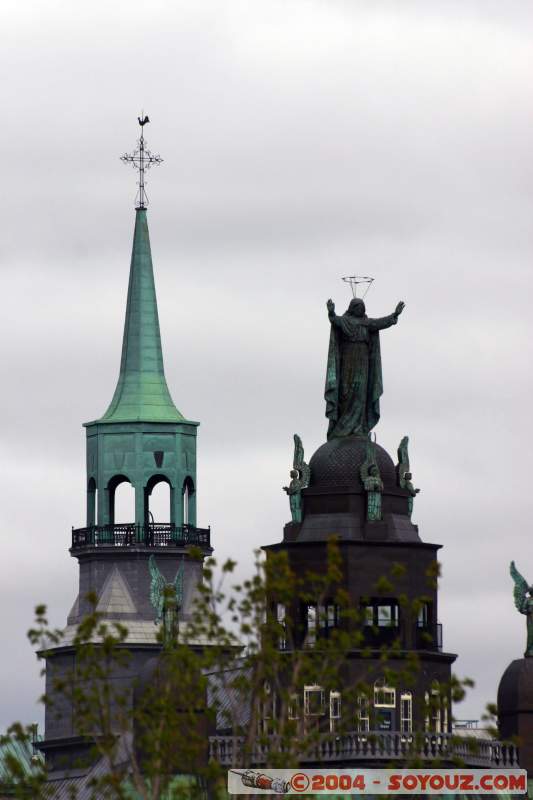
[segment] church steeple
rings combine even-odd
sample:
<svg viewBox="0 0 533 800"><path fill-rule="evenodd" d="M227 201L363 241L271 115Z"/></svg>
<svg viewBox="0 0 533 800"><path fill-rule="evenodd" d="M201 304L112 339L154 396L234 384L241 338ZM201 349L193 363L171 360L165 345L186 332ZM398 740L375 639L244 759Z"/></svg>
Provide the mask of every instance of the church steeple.
<svg viewBox="0 0 533 800"><path fill-rule="evenodd" d="M55 676L74 658L73 643L77 626L85 616L93 612L92 595L97 598L96 610L110 625L119 624L127 627L128 669L112 675L134 699L134 689L147 664L161 648L154 622L158 613L152 598L150 562L155 563L162 584L180 579L180 605L174 611L185 624L190 618L197 585L202 581L202 565L197 552L204 557L212 552L209 529L196 526L196 448L198 423L184 418L172 401L165 378L147 219L144 171L163 159L149 153L142 132L134 152L121 158L139 171L135 226L119 378L111 404L102 418L86 423L86 523L72 530L71 554L79 561L79 594L73 606L60 647L47 650L47 697L56 698ZM57 698L63 713L58 716L56 702L47 705L44 750L50 771L68 769L75 763L92 764L93 740L90 735L80 738L73 722L75 715L66 698ZM116 501L117 488L129 498L129 505ZM143 115L138 120L142 131L149 118ZM158 503L151 503L157 487Z"/></svg>
<svg viewBox="0 0 533 800"><path fill-rule="evenodd" d="M87 526L91 536L115 535L118 522L115 518L115 492L120 483L129 482L135 491L135 518L124 521L135 528L135 541L148 543L153 537L150 497L154 488L160 481L168 484L170 491L169 517L161 522L168 525L169 534L177 541L184 531L196 526L196 435L198 423L185 418L175 406L165 379L158 313L146 209L145 170L163 160L147 149L142 130L149 119L143 115L138 119L142 134L133 153L122 157L122 161L133 165L139 174L135 224L119 378L111 403L102 418L85 424L87 435Z"/></svg>
<svg viewBox="0 0 533 800"><path fill-rule="evenodd" d="M114 395L109 407L98 422L128 422L132 421L155 422L179 422L185 420L172 400L165 378L148 225L145 208L137 208L131 262L120 372Z"/></svg>
<svg viewBox="0 0 533 800"><path fill-rule="evenodd" d="M170 485L170 506L167 520L171 526L196 525L196 431L198 423L186 419L175 406L165 379L151 251L145 207L137 207L119 378L111 404L101 418L87 424L87 526L115 526L114 498L117 485L127 481L135 488L135 520L127 520L137 527L137 533L140 538L149 531L150 497L154 486L162 481Z"/></svg>

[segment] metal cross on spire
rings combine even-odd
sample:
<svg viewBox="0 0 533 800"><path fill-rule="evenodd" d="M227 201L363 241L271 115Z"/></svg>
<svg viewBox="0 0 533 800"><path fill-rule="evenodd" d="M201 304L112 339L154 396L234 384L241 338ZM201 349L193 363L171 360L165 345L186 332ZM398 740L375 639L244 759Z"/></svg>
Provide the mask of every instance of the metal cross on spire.
<svg viewBox="0 0 533 800"><path fill-rule="evenodd" d="M138 189L136 197L136 209L145 209L148 204L148 198L145 189L145 171L153 166L162 163L163 159L158 155L154 155L147 149L144 137L144 125L150 122L149 117L142 112L140 117L138 117L138 122L141 128L141 135L138 141L138 145L132 154L125 154L121 157L121 161L126 164L130 163L139 172Z"/></svg>

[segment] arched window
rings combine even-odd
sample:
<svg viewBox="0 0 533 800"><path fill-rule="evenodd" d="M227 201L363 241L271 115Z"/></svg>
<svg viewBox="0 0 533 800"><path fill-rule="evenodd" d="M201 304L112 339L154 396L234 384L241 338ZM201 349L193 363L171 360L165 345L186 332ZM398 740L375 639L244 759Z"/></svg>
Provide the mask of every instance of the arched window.
<svg viewBox="0 0 533 800"><path fill-rule="evenodd" d="M258 720L260 733L269 734L273 733L273 726L277 713L277 706L276 697L269 682L264 682L263 695L261 699L261 710L260 719Z"/></svg>
<svg viewBox="0 0 533 800"><path fill-rule="evenodd" d="M298 720L300 717L300 695L297 693L292 693L289 698L288 707L288 720Z"/></svg>
<svg viewBox="0 0 533 800"><path fill-rule="evenodd" d="M396 689L387 685L383 679L374 682L374 712L375 726L376 730L385 731L393 731L395 728Z"/></svg>
<svg viewBox="0 0 533 800"><path fill-rule="evenodd" d="M135 511L135 491L127 476L123 475L116 475L108 482L109 502L109 522L111 525L122 524L129 524L134 523L136 518Z"/></svg>
<svg viewBox="0 0 533 800"><path fill-rule="evenodd" d="M91 478L88 483L87 494L87 527L91 527L95 525L97 520L97 490L95 478Z"/></svg>
<svg viewBox="0 0 533 800"><path fill-rule="evenodd" d="M365 733L370 730L370 705L369 698L364 693L358 696L356 720L357 724L357 731Z"/></svg>
<svg viewBox="0 0 533 800"><path fill-rule="evenodd" d="M195 489L194 484L191 478L187 477L184 481L182 490L183 496L183 525L189 525L192 519L192 497L194 494Z"/></svg>
<svg viewBox="0 0 533 800"><path fill-rule="evenodd" d="M172 509L171 505L172 497L172 488L169 480L166 476L160 475L154 475L148 480L145 491L145 507L144 512L145 524L158 523L169 523L172 519Z"/></svg>
<svg viewBox="0 0 533 800"><path fill-rule="evenodd" d="M318 717L325 714L325 693L323 687L315 684L304 686L304 712L306 716Z"/></svg>
<svg viewBox="0 0 533 800"><path fill-rule="evenodd" d="M374 684L374 707L379 708L395 708L396 704L396 691L394 688L387 686L383 679L377 679Z"/></svg>
<svg viewBox="0 0 533 800"><path fill-rule="evenodd" d="M443 733L448 733L449 724L448 703L448 699L445 695L442 699L442 729Z"/></svg>
<svg viewBox="0 0 533 800"><path fill-rule="evenodd" d="M425 693L425 730L429 732L438 733L442 733L443 700L439 683L434 680L431 685L431 691ZM446 727L448 723L447 703L444 707L444 715Z"/></svg>
<svg viewBox="0 0 533 800"><path fill-rule="evenodd" d="M412 732L412 705L413 701L411 692L404 692L401 693L400 700L400 732L406 734Z"/></svg>
<svg viewBox="0 0 533 800"><path fill-rule="evenodd" d="M285 650L287 647L287 640L286 617L286 606L281 603L276 603L276 620L278 624L279 628L278 646L280 650Z"/></svg>
<svg viewBox="0 0 533 800"><path fill-rule="evenodd" d="M441 733L442 731L441 696L440 687L437 682L433 682L431 692L430 706L431 726L431 730L436 733Z"/></svg>
<svg viewBox="0 0 533 800"><path fill-rule="evenodd" d="M317 609L315 604L306 605L306 632L305 643L307 647L314 647L316 643L317 627Z"/></svg>
<svg viewBox="0 0 533 800"><path fill-rule="evenodd" d="M341 715L341 693L338 691L330 691L329 700L330 733L335 731L340 723Z"/></svg>

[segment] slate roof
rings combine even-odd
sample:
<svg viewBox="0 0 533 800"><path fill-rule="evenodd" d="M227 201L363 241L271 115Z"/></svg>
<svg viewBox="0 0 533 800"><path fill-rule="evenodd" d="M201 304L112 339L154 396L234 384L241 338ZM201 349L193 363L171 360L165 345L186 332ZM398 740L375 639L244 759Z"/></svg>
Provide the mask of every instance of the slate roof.
<svg viewBox="0 0 533 800"><path fill-rule="evenodd" d="M228 729L232 720L234 725L241 727L246 727L250 720L250 704L242 702L242 694L231 687L231 682L246 670L238 659L235 667L208 673L208 706L212 706L216 703L217 707L216 728L218 732Z"/></svg>
<svg viewBox="0 0 533 800"><path fill-rule="evenodd" d="M10 771L7 766L6 761L8 756L15 757L27 776L32 772L32 759L37 759L42 763L42 755L36 750L34 750L32 743L27 741L19 741L14 737L10 737L9 740L0 744L0 798L12 796L9 788L12 776ZM37 739L42 741L42 736L38 736Z"/></svg>
<svg viewBox="0 0 533 800"><path fill-rule="evenodd" d="M102 757L92 768L83 775L59 776L50 780L51 796L50 800L72 800L73 795L78 800L94 800L95 796L91 784L93 780L104 777L108 769L106 759ZM126 738L122 736L116 756L117 770L122 767L126 776L128 772L127 754L128 750ZM132 787L127 776L124 782L125 794L128 800L142 800L141 795ZM173 781L173 786L179 785L183 790L183 784L190 782L191 776L185 774L176 776Z"/></svg>

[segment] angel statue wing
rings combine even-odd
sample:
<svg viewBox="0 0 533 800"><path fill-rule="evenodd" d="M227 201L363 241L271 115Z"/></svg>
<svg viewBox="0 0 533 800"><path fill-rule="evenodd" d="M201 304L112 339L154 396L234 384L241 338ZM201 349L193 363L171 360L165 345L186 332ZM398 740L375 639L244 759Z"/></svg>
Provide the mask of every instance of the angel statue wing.
<svg viewBox="0 0 533 800"><path fill-rule="evenodd" d="M527 582L517 569L513 560L510 565L510 573L514 583L514 599L515 605L518 611L523 614L528 614L528 601L527 594L529 590L529 587Z"/></svg>
<svg viewBox="0 0 533 800"><path fill-rule="evenodd" d="M405 471L409 471L410 466L408 452L409 437L405 435L402 439L398 448L398 460L399 464L406 467Z"/></svg>
<svg viewBox="0 0 533 800"><path fill-rule="evenodd" d="M398 455L398 463L396 467L397 472L398 482L401 488L406 488L405 485L406 482L405 475L410 472L410 467L408 449L409 440L408 436L404 436L399 445L397 453Z"/></svg>
<svg viewBox="0 0 533 800"><path fill-rule="evenodd" d="M301 484L301 488L304 488L308 486L310 479L311 472L308 464L304 460L304 449L302 441L298 434L294 434L294 447L293 468L299 472Z"/></svg>
<svg viewBox="0 0 533 800"><path fill-rule="evenodd" d="M184 566L183 562L182 562L176 574L174 582L174 586L175 590L178 609L182 608L183 596L183 576Z"/></svg>
<svg viewBox="0 0 533 800"><path fill-rule="evenodd" d="M304 451L303 444L301 438L298 434L294 434L293 438L294 440L294 450L293 465L294 469L299 469L301 464L304 459Z"/></svg>
<svg viewBox="0 0 533 800"><path fill-rule="evenodd" d="M154 556L152 554L149 559L149 570L151 575L150 598L153 607L156 613L156 622L159 622L162 618L163 614L164 592L166 582L164 578L156 564Z"/></svg>

